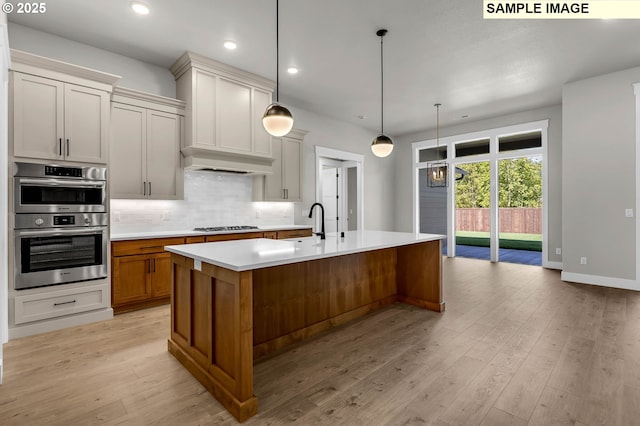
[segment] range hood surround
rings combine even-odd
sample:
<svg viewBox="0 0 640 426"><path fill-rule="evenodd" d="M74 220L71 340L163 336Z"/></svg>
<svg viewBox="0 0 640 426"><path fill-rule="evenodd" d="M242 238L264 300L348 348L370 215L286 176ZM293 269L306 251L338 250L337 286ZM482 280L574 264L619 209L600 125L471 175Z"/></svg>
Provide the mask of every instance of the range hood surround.
<svg viewBox="0 0 640 426"><path fill-rule="evenodd" d="M183 166L188 170L210 170L252 174L271 174L273 159L271 136L262 127L262 113L272 101L272 93L276 84L268 79L191 52L185 52L170 69L176 80L176 96L186 103L184 143L181 151L184 157Z"/></svg>
<svg viewBox="0 0 640 426"><path fill-rule="evenodd" d="M235 153L227 153L219 151L213 151L205 148L189 147L184 147L181 151L184 157L183 163L185 170L211 170L219 172L229 172L262 175L272 174L272 168L273 158L265 157L260 157Z"/></svg>

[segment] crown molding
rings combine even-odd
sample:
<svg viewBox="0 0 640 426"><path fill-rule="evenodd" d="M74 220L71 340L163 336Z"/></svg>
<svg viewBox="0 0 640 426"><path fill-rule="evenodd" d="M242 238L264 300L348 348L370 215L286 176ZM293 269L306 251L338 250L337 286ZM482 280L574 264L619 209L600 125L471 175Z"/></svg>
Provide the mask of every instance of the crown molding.
<svg viewBox="0 0 640 426"><path fill-rule="evenodd" d="M267 91L271 92L275 89L276 85L274 81L249 72L197 54L187 51L171 66L170 70L176 80L191 68L195 68L212 73L219 76L249 84Z"/></svg>
<svg viewBox="0 0 640 426"><path fill-rule="evenodd" d="M134 89L117 86L113 88L112 101L128 104L132 104L147 108L154 108L154 106L159 105L170 108L171 112L175 112L184 116L184 111L186 107L186 102L181 100L158 95L145 92Z"/></svg>
<svg viewBox="0 0 640 426"><path fill-rule="evenodd" d="M78 80L86 82L85 84L93 82L102 85L104 90L111 91L116 82L120 80L120 76L64 62L29 53L11 48L11 59L12 63L11 70L36 75L47 77L58 80L81 84Z"/></svg>

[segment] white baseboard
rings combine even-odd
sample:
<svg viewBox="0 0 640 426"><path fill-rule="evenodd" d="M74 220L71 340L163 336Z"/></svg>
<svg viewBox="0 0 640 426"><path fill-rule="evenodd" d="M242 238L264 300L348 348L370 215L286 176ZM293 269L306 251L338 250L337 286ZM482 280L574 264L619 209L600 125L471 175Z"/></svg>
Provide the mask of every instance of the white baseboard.
<svg viewBox="0 0 640 426"><path fill-rule="evenodd" d="M543 262L542 267L545 268L549 269L562 270L563 268L563 264L562 262L544 261Z"/></svg>
<svg viewBox="0 0 640 426"><path fill-rule="evenodd" d="M637 280L624 279L609 277L599 276L584 274L565 272L561 272L561 279L564 281L596 285L606 287L617 288L631 290L640 291L640 284Z"/></svg>
<svg viewBox="0 0 640 426"><path fill-rule="evenodd" d="M39 321L22 325L14 326L9 329L9 339L13 339L47 332L80 325L111 319L113 318L113 312L112 307L100 310L82 313L75 315L71 315L63 317Z"/></svg>

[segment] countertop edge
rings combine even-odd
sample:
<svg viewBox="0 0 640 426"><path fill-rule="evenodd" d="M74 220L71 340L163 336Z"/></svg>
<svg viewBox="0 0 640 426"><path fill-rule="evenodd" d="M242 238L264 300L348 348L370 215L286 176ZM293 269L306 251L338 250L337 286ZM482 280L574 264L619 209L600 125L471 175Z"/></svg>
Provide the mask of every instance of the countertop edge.
<svg viewBox="0 0 640 426"><path fill-rule="evenodd" d="M281 259L265 261L251 265L235 265L194 254L179 248L187 245L181 245L165 246L166 251L205 263L231 270L237 272L241 272L303 262L359 253L409 245L446 239L446 236L437 234L423 234L429 237L401 242L384 243L367 247L350 249L344 251L305 255L294 258ZM257 241L261 239L255 239L251 241ZM216 243L204 243L207 244L218 244ZM243 242L248 240L239 240Z"/></svg>
<svg viewBox="0 0 640 426"><path fill-rule="evenodd" d="M282 226L270 226L258 227L258 229L234 230L228 231L206 232L189 230L167 231L155 231L131 233L115 233L110 235L110 242L144 239L166 238L179 237L201 236L216 235L222 235L244 233L278 231L289 230L310 229L314 228L310 225L284 225Z"/></svg>

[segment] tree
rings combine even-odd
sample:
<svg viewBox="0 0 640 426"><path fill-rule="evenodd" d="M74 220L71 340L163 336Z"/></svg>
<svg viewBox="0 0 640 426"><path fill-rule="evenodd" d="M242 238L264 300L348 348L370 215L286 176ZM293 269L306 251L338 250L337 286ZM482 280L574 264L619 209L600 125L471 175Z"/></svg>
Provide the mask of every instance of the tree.
<svg viewBox="0 0 640 426"><path fill-rule="evenodd" d="M499 161L499 207L542 207L542 164L539 158L519 158ZM490 208L490 168L488 162L464 164L457 166L467 172L463 179L456 183L456 208Z"/></svg>

